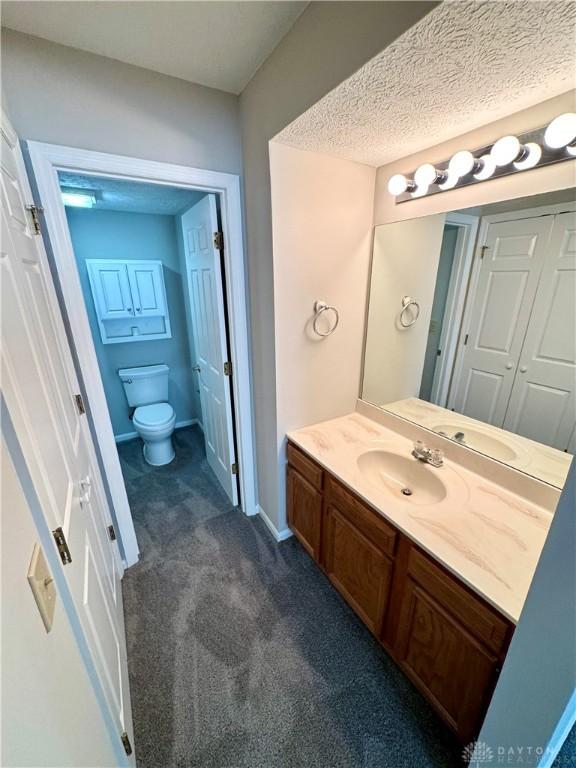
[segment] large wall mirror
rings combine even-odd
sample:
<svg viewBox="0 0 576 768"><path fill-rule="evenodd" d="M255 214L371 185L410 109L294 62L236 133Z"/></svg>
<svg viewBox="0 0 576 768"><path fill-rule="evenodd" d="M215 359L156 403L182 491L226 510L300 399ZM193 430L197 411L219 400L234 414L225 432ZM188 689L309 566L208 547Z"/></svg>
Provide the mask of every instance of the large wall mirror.
<svg viewBox="0 0 576 768"><path fill-rule="evenodd" d="M555 486L562 487L576 446L576 215L574 189L382 225L375 228L361 395L362 399Z"/></svg>

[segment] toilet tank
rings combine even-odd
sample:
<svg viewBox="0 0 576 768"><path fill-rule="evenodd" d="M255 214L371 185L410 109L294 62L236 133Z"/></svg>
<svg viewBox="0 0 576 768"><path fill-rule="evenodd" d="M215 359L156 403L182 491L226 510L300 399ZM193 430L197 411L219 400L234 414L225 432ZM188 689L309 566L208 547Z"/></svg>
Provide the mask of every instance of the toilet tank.
<svg viewBox="0 0 576 768"><path fill-rule="evenodd" d="M163 364L121 369L117 373L122 382L129 406L135 407L168 401L168 381L169 367Z"/></svg>

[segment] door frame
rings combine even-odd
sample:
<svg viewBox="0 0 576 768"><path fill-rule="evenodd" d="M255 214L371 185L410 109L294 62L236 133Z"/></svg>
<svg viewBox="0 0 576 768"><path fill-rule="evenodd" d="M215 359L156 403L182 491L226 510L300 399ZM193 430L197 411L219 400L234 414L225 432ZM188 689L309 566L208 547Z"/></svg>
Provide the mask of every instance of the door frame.
<svg viewBox="0 0 576 768"><path fill-rule="evenodd" d="M240 180L238 175L27 140L24 145L35 179L39 204L43 206L44 220L51 248L56 281L59 285L63 305L61 309L67 317L74 347L85 387L97 443L100 450L124 550L126 567L138 562L139 550L90 327L80 282L64 205L61 199L58 170L194 189L219 194L224 242L225 280L229 319L229 338L233 369L232 385L235 404L234 415L238 445L240 473L241 508L246 515L255 515L257 511L249 337L246 280L246 261L243 238Z"/></svg>
<svg viewBox="0 0 576 768"><path fill-rule="evenodd" d="M472 264L469 286L464 307L456 351L455 359L446 408L452 410L462 370L464 355L464 340L469 331L469 326L472 309L477 289L481 263L481 259L475 258ZM490 225L495 223L525 219L558 214L563 212L576 211L576 203L567 200L567 202L529 208L482 216L480 218L476 252L479 253L481 248L485 243L488 231Z"/></svg>
<svg viewBox="0 0 576 768"><path fill-rule="evenodd" d="M438 346L442 351L439 363L435 369L431 393L431 401L442 407L446 407L451 379L454 368L458 337L465 304L479 224L479 216L457 213L448 213L444 223L455 226L459 229L444 315L442 321L442 329Z"/></svg>

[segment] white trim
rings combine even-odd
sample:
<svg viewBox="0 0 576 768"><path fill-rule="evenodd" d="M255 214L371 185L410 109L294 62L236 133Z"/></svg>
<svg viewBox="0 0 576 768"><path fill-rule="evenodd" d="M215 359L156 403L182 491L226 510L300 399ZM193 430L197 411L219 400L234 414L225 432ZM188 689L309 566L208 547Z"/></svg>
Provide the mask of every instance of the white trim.
<svg viewBox="0 0 576 768"><path fill-rule="evenodd" d="M138 438L139 434L135 431L125 433L115 434L115 440L116 444L127 442L134 439ZM195 419L183 420L175 423L175 430L177 429L184 428L190 426L197 425L201 427L201 425L197 418L193 418Z"/></svg>
<svg viewBox="0 0 576 768"><path fill-rule="evenodd" d="M479 224L479 217L466 214L448 213L444 223L454 225L459 228L453 265L449 282L449 286L439 343L439 347L442 352L439 362L435 370L431 392L431 401L439 406L446 407L451 377L453 372L459 332L462 319Z"/></svg>
<svg viewBox="0 0 576 768"><path fill-rule="evenodd" d="M274 538L278 543L290 538L294 535L289 528L285 528L279 531L259 504L257 506L257 513L260 517Z"/></svg>
<svg viewBox="0 0 576 768"><path fill-rule="evenodd" d="M61 198L57 172L64 170L202 190L220 194L227 295L230 324L230 345L234 374L232 381L235 403L235 416L240 468L241 506L247 516L257 512L253 436L253 427L245 260L241 209L240 178L236 175L32 141L24 144L32 165L64 301L78 358L82 372L91 414L115 510L127 565L137 562L139 552L97 360L84 301L78 300L82 293L64 207Z"/></svg>

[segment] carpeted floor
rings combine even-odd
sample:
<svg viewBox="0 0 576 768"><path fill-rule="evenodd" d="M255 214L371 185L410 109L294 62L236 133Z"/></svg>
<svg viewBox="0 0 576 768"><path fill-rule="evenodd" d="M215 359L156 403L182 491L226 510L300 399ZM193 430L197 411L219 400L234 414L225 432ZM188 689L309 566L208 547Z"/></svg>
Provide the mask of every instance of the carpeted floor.
<svg viewBox="0 0 576 768"><path fill-rule="evenodd" d="M143 461L140 440L118 446L141 551L141 562L127 571L123 585L137 760L139 768L202 766L208 768L416 768L461 766L459 751L444 726L352 612L294 539L276 545L261 520L247 517L229 504L206 463L201 432L195 427L175 433L176 459L169 467L152 468Z"/></svg>

